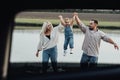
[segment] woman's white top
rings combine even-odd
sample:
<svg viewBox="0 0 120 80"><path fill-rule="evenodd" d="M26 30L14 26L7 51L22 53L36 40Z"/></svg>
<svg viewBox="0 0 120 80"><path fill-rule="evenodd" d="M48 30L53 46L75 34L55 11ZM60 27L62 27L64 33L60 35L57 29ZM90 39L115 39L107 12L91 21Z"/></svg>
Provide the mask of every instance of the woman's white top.
<svg viewBox="0 0 120 80"><path fill-rule="evenodd" d="M58 26L54 27L50 35L50 39L47 38L44 34L40 34L40 40L38 46L38 48L36 49L41 50L45 50L53 47L57 45L59 36L59 34L63 28L63 27L60 23Z"/></svg>

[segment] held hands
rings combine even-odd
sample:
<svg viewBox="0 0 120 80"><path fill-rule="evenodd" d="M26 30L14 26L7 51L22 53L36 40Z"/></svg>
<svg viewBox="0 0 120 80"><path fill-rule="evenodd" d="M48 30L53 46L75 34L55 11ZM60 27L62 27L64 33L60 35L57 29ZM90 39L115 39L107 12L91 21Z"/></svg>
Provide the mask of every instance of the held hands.
<svg viewBox="0 0 120 80"><path fill-rule="evenodd" d="M76 19L77 17L78 19L78 14L79 13L75 12L73 14L75 21Z"/></svg>
<svg viewBox="0 0 120 80"><path fill-rule="evenodd" d="M74 16L78 16L78 13L76 12L73 13Z"/></svg>

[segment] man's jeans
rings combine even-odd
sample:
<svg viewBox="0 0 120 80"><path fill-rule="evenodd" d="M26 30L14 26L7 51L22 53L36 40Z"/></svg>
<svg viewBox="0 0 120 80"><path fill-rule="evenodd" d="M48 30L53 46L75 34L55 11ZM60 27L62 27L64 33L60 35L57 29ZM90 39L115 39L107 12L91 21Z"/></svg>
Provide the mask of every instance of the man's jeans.
<svg viewBox="0 0 120 80"><path fill-rule="evenodd" d="M46 50L43 50L42 60L42 64L43 72L46 72L48 67L49 57L51 60L52 66L55 73L57 70L57 46L54 47Z"/></svg>
<svg viewBox="0 0 120 80"><path fill-rule="evenodd" d="M80 67L83 69L90 68L95 68L97 64L98 60L98 57L90 56L86 55L88 54L83 53L80 63Z"/></svg>

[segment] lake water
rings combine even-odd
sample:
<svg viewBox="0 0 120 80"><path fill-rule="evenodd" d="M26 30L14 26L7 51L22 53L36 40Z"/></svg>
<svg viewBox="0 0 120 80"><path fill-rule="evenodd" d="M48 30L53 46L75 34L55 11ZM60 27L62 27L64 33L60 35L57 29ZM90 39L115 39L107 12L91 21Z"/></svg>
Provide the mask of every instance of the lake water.
<svg viewBox="0 0 120 80"><path fill-rule="evenodd" d="M12 40L12 45L11 50L10 61L11 63L16 62L41 62L42 58L41 56L42 56L41 51L39 56L38 59L35 55L39 41L39 36L40 30L14 30ZM83 51L81 49L84 38L84 35L78 28L77 32L75 29L74 32L74 44L75 42L74 47L75 47L74 50L74 54L70 54L68 53L66 56L63 56L63 48L64 38L64 34L62 33L61 32L59 36L58 51L58 62L68 62L68 63L72 62L79 63L81 58L82 53ZM110 44L103 41L101 41L101 45L99 51L99 56L98 63L101 63L120 64L120 50L115 50L113 45ZM102 30L115 41L120 47L120 30ZM69 48L68 47L68 52L69 52Z"/></svg>

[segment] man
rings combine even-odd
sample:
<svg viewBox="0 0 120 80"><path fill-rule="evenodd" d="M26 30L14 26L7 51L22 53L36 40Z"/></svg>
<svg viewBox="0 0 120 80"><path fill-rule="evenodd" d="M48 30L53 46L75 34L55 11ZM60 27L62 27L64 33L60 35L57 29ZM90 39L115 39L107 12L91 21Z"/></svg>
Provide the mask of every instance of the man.
<svg viewBox="0 0 120 80"><path fill-rule="evenodd" d="M90 20L90 22L89 27L88 27L82 23L83 22L79 19L78 14L79 13L74 13L76 22L77 22L77 24L81 30L85 35L85 36L82 48L83 52L83 54L81 60L80 65L82 69L85 68L91 68L95 67L98 61L99 50L101 39L109 43L113 44L115 49L119 49L118 45L110 38L103 32L99 30L97 26L98 26L98 21L94 19Z"/></svg>

